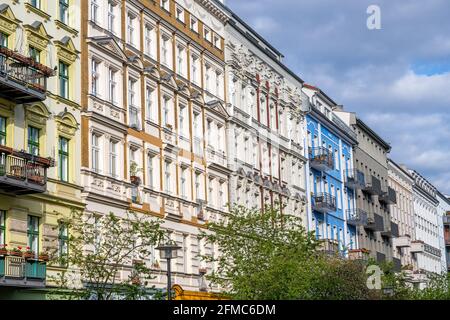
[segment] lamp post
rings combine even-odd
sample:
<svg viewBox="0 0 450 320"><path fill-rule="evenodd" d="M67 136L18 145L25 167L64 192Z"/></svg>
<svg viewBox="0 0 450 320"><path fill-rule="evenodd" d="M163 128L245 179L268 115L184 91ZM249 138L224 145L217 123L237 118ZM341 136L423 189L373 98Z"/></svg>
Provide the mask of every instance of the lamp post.
<svg viewBox="0 0 450 320"><path fill-rule="evenodd" d="M167 285L168 295L168 300L171 300L172 296L171 295L171 259L176 259L177 257L178 249L182 248L173 243L168 242L165 244L159 245L156 249L160 251L160 255L161 259L166 259L167 261L167 273L168 281Z"/></svg>

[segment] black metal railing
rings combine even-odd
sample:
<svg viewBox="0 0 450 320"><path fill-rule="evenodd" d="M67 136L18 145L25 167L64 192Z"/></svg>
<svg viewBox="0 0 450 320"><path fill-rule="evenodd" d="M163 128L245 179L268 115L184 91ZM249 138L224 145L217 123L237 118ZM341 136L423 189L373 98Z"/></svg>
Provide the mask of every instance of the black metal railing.
<svg viewBox="0 0 450 320"><path fill-rule="evenodd" d="M396 204L396 192L393 188L389 187L388 187L386 191L381 194L379 200L387 204Z"/></svg>
<svg viewBox="0 0 450 320"><path fill-rule="evenodd" d="M366 226L365 224L365 228L369 229L373 231L384 231L384 218L380 215L376 213L372 213L368 215L368 222Z"/></svg>
<svg viewBox="0 0 450 320"><path fill-rule="evenodd" d="M336 198L333 196L327 193L319 193L312 196L312 204L313 210L314 210L325 213L328 212L332 212L336 211Z"/></svg>
<svg viewBox="0 0 450 320"><path fill-rule="evenodd" d="M332 151L331 151L324 147L317 147L313 148L309 148L309 155L310 163L312 167L322 171L330 170L334 169L334 157Z"/></svg>
<svg viewBox="0 0 450 320"><path fill-rule="evenodd" d="M363 190L373 195L379 195L382 193L381 184L380 180L374 176L372 175L370 175L368 181L366 181L365 187Z"/></svg>
<svg viewBox="0 0 450 320"><path fill-rule="evenodd" d="M368 220L368 216L367 212L361 209L357 208L358 209L354 209L346 210L347 218L347 223L351 225L358 226L363 226L367 224Z"/></svg>
<svg viewBox="0 0 450 320"><path fill-rule="evenodd" d="M364 173L359 170L355 169L349 169L345 171L344 180L345 178L345 185L349 188L356 189L360 189L364 188L366 184L365 181L365 177Z"/></svg>

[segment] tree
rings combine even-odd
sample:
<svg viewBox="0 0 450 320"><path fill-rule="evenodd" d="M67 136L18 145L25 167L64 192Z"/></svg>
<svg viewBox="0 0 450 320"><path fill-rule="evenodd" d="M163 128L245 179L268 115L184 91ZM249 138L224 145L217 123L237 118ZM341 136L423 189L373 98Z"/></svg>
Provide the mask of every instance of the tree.
<svg viewBox="0 0 450 320"><path fill-rule="evenodd" d="M151 266L144 262L151 256L151 248L159 243L164 238L165 234L160 227L162 221L132 212L127 212L122 218L112 213L101 216L74 211L71 218L67 223L70 233L68 244L68 253L52 259L52 263L67 266L66 270L51 278L58 288L53 293L56 297L66 299L96 299L100 300L123 299L138 299L159 298L158 294L154 287L148 288L148 281L152 279ZM116 275L123 270L129 271L128 279L118 280Z"/></svg>
<svg viewBox="0 0 450 320"><path fill-rule="evenodd" d="M367 299L370 295L366 285L365 268L358 263L327 255L319 250L319 243L313 233L306 231L298 217L283 212L277 207L267 207L262 211L248 209L242 206L237 206L232 208L230 213L222 220L208 224L207 231L203 231L200 236L208 242L217 244L221 253L214 257L203 255L204 260L215 264L216 269L207 279L225 289L225 295L235 299L265 300L296 299Z"/></svg>

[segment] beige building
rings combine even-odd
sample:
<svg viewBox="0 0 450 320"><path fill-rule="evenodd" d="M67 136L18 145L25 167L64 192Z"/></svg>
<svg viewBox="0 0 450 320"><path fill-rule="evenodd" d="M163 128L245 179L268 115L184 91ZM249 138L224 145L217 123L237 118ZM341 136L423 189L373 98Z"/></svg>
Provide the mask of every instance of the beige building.
<svg viewBox="0 0 450 320"><path fill-rule="evenodd" d="M217 254L216 248L206 245L197 238L198 230L203 227L206 221L215 219L226 211L229 200L227 158L225 94L224 31L227 15L212 1L137 1L92 0L83 2L81 9L83 47L82 52L82 162L81 175L84 189L83 196L87 213L102 214L113 212L120 216L127 210L165 219L164 227L181 248L178 260L172 263L173 281L187 290L198 290L200 283L199 268L206 268L210 273L212 265L200 261L198 254ZM166 260L160 261L156 250L146 262L157 276L153 284L160 288L166 285ZM124 268L120 278L127 279L131 270L130 266Z"/></svg>
<svg viewBox="0 0 450 320"><path fill-rule="evenodd" d="M80 169L81 157L77 147L81 144L80 121L80 42L78 9L80 1L76 0L54 2L46 1L5 0L0 3L0 232L0 246L5 250L0 256L0 298L33 298L45 293L45 289L52 285L49 277L62 269L57 265L47 265L45 253L65 254L67 250L67 229L64 222L74 208L82 211Z"/></svg>

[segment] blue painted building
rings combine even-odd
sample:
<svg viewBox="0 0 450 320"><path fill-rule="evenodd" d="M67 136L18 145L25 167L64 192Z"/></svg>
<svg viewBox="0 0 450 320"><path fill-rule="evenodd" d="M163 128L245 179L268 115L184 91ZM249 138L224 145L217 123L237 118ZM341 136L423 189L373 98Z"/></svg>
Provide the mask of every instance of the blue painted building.
<svg viewBox="0 0 450 320"><path fill-rule="evenodd" d="M309 180L307 184L308 199L310 204L308 211L308 227L310 231L315 231L317 238L322 239L326 251L339 252L346 255L349 249L357 249L357 240L356 227L348 218L354 211L356 207L355 194L354 190L348 186L348 176L352 174L353 148L357 143L355 135L348 126L333 113L333 109L340 108L335 102L319 89L306 84L303 89L311 105L311 110L306 119L307 132L306 143L307 147L305 151L309 164L307 168L307 176Z"/></svg>

